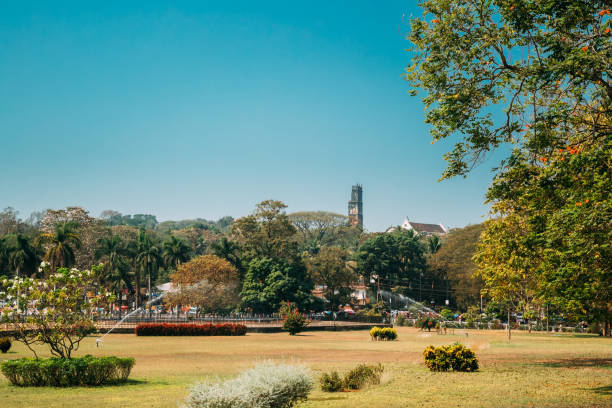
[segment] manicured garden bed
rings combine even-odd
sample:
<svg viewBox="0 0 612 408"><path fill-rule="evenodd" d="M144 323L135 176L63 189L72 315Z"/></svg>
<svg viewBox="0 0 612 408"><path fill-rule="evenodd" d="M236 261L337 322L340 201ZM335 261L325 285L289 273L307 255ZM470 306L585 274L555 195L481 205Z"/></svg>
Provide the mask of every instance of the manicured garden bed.
<svg viewBox="0 0 612 408"><path fill-rule="evenodd" d="M246 335L247 329L246 325L229 323L219 324L200 324L146 323L135 326L135 334L139 336L241 336Z"/></svg>

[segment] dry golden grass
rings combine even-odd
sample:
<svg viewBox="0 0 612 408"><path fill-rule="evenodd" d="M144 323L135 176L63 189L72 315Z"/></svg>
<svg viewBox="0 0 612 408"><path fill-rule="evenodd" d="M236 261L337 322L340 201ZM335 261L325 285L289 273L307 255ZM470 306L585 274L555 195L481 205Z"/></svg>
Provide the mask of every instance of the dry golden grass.
<svg viewBox="0 0 612 408"><path fill-rule="evenodd" d="M250 334L244 337L139 337L121 334L107 336L101 348L95 348L95 337L87 338L78 354L131 356L137 359L129 384L113 387L57 389L49 388L19 388L10 386L4 378L0 378L0 407L176 407L186 394L190 384L202 379L231 376L259 361L269 359L288 362L297 361L311 367L317 376L323 371L337 370L341 373L361 362L384 363L385 371L382 384L358 392L344 393L322 393L317 387L303 407L411 407L612 407L612 339L567 335L517 334L509 344L503 332L469 331L468 336L460 333L444 335L420 332L411 328L399 328L399 340L394 342L371 342L367 331L337 332L310 332L291 337L285 333L271 334ZM440 345L460 341L476 350L482 369L476 373L430 373L424 366L421 353L427 344ZM24 347L16 343L10 353L0 358L16 358L29 355Z"/></svg>

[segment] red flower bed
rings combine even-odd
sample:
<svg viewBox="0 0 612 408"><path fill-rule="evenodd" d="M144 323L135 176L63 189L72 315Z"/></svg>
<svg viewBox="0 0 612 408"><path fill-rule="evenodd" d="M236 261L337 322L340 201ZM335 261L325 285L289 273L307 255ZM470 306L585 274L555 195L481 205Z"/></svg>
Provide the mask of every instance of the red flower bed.
<svg viewBox="0 0 612 408"><path fill-rule="evenodd" d="M135 329L136 336L238 336L245 335L247 331L247 326L240 324L233 324L229 323L219 324L196 324L152 323L138 324Z"/></svg>

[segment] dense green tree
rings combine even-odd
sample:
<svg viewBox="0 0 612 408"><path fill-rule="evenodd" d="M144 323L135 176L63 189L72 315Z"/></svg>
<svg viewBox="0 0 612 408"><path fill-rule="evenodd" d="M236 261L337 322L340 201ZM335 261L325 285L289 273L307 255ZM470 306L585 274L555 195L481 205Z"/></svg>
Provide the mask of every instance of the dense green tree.
<svg viewBox="0 0 612 408"><path fill-rule="evenodd" d="M278 311L283 301L292 302L301 310L309 310L312 302L311 295L313 284L306 272L306 268L302 262L291 262L284 259L256 258L251 261L245 276L240 296L243 308L251 310L256 313L273 313Z"/></svg>
<svg viewBox="0 0 612 408"><path fill-rule="evenodd" d="M125 241L118 235L112 235L109 237L103 237L99 239L99 246L96 252L96 260L104 260L104 268L99 276L100 283L105 285L108 289L117 294L117 299L121 299L123 289L127 289L131 293L133 289L132 280L132 276L129 272L129 264L125 259L134 255Z"/></svg>
<svg viewBox="0 0 612 408"><path fill-rule="evenodd" d="M261 258L277 258L294 259L298 257L298 247L296 239L296 229L291 223L285 211L286 205L279 201L267 200L258 204L253 214L236 220L232 226L232 233L243 248L243 253L246 259Z"/></svg>
<svg viewBox="0 0 612 408"><path fill-rule="evenodd" d="M51 233L41 233L38 238L40 242L46 245L46 251L43 259L51 264L51 271L55 271L58 267L71 267L75 262L75 249L79 248L81 244L81 238L75 231L77 225L73 222L63 222L55 225L55 230Z"/></svg>
<svg viewBox="0 0 612 408"><path fill-rule="evenodd" d="M363 276L366 282L371 282L374 277L373 290L379 286L386 289L390 289L396 286L405 287L410 294L422 284L422 277L426 270L425 247L417 234L412 231L398 229L390 233L379 234L365 242L359 249L355 256L359 273Z"/></svg>
<svg viewBox="0 0 612 408"><path fill-rule="evenodd" d="M335 311L341 306L352 303L352 290L349 286L358 281L359 276L349 263L349 254L347 251L337 247L323 247L319 253L309 261L311 275L315 284L324 286L324 294L329 304L328 306L330 310Z"/></svg>
<svg viewBox="0 0 612 408"><path fill-rule="evenodd" d="M23 277L25 276L30 277L36 275L40 261L36 248L32 246L29 239L25 236L21 234L15 234L14 237L13 244L8 247L8 265L14 270L17 277Z"/></svg>
<svg viewBox="0 0 612 408"><path fill-rule="evenodd" d="M138 236L137 250L135 259L137 267L136 270L136 277L135 281L136 285L136 306L140 306L140 284L142 275L138 272L142 272L147 278L149 296L151 296L151 278L155 279L155 275L159 267L161 259L161 254L159 249L144 229L140 229Z"/></svg>
<svg viewBox="0 0 612 408"><path fill-rule="evenodd" d="M9 261L8 236L0 236L0 276L4 276L7 277L11 275L9 265Z"/></svg>

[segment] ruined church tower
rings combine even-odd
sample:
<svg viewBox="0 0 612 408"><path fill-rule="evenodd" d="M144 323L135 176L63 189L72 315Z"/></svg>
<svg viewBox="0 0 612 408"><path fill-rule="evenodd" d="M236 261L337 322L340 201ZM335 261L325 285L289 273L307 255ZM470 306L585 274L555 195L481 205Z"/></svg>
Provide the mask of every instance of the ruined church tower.
<svg viewBox="0 0 612 408"><path fill-rule="evenodd" d="M363 213L362 190L362 186L359 184L357 184L352 186L351 198L348 204L348 209L349 225L352 226L359 225L357 226L363 227Z"/></svg>

